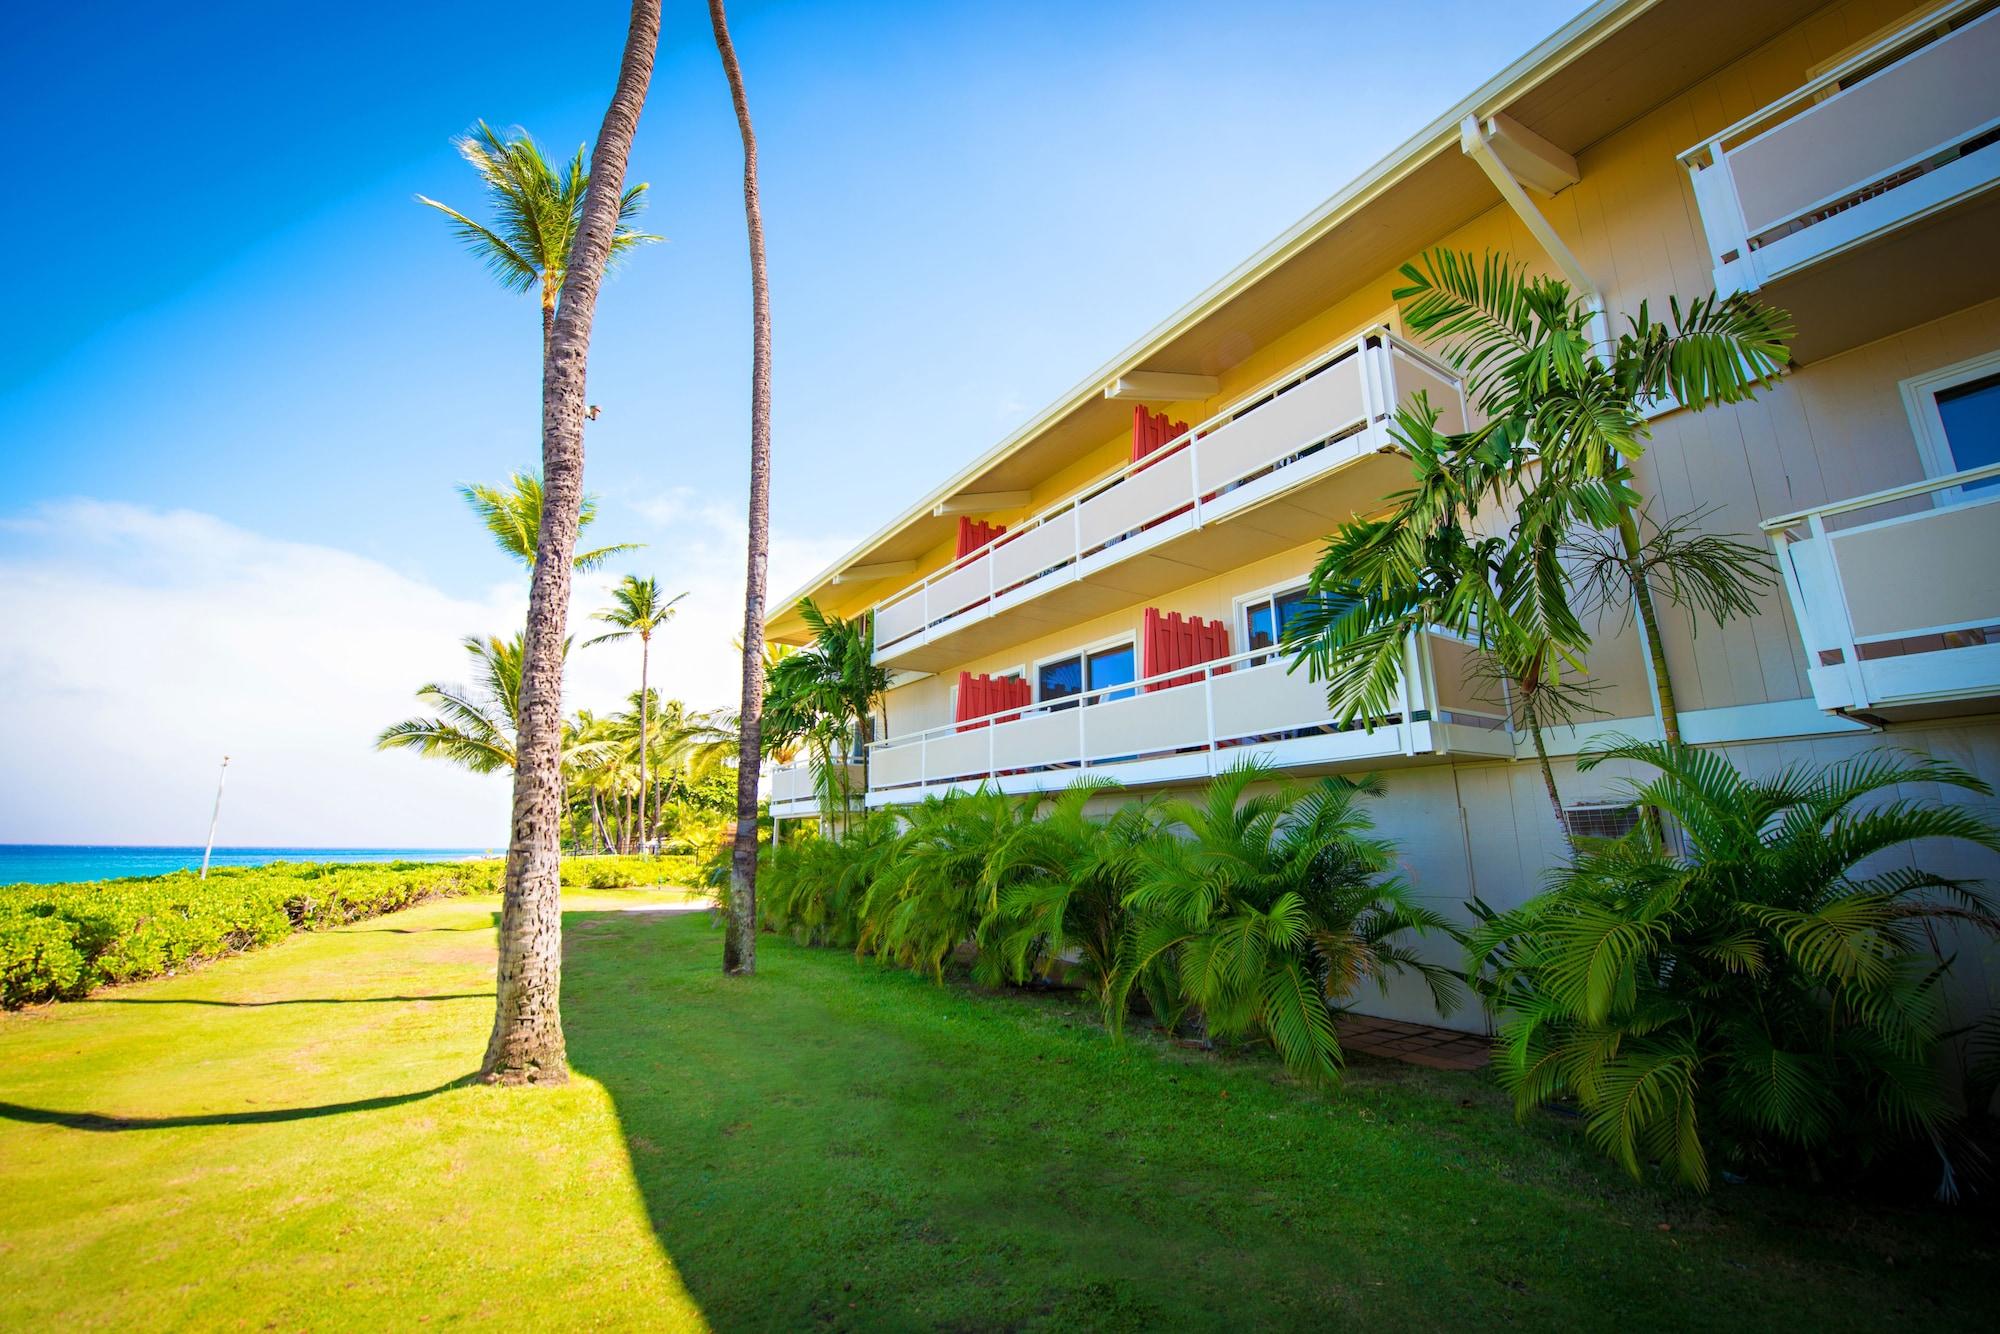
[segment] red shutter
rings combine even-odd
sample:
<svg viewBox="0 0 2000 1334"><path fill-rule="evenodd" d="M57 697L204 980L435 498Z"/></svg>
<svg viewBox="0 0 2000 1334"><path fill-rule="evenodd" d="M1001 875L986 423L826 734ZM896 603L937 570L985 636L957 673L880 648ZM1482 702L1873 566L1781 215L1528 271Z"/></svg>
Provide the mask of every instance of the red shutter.
<svg viewBox="0 0 2000 1334"><path fill-rule="evenodd" d="M1144 612L1142 643L1142 677L1151 677L1182 668L1193 667L1230 656L1228 626L1220 620L1208 621L1200 617L1184 618L1177 612L1164 615L1155 608L1149 608ZM1149 692L1191 683L1199 678L1193 674L1155 682L1144 687Z"/></svg>
<svg viewBox="0 0 2000 1334"><path fill-rule="evenodd" d="M961 515L958 520L958 528L956 542L956 557L961 558L1003 535L1006 531L1005 526L977 520Z"/></svg>
<svg viewBox="0 0 2000 1334"><path fill-rule="evenodd" d="M1030 685L1023 677L994 678L987 674L976 675L962 671L959 680L955 717L960 733L990 725L989 716L1007 710L1010 714L1030 704Z"/></svg>
<svg viewBox="0 0 2000 1334"><path fill-rule="evenodd" d="M1171 441L1179 439L1189 430L1185 421L1170 421L1165 412L1151 413L1142 405L1135 405L1134 410L1131 461L1136 462L1159 450Z"/></svg>

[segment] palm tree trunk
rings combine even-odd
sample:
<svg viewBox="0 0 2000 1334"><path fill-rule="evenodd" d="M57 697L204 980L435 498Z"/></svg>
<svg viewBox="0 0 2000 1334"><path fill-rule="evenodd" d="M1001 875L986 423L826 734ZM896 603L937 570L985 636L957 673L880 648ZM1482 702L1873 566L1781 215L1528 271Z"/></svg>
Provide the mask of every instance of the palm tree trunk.
<svg viewBox="0 0 2000 1334"><path fill-rule="evenodd" d="M753 306L753 352L751 422L751 460L744 632L742 638L741 696L736 828L732 858L729 919L725 939L724 970L727 975L748 975L755 971L755 886L757 854L757 798L763 687L763 638L769 534L771 355L771 317L757 174L757 148L742 75L728 30L723 0L708 0L712 29L729 86L744 151L744 198L750 257Z"/></svg>
<svg viewBox="0 0 2000 1334"><path fill-rule="evenodd" d="M648 683L649 659L649 635L641 633L642 655L642 667L639 718L639 786L637 823L640 847L642 851L647 838L647 823L646 818L648 787L649 714Z"/></svg>
<svg viewBox="0 0 2000 1334"><path fill-rule="evenodd" d="M544 361L542 408L542 456L545 490L527 619L509 850L499 937L495 1020L479 1077L495 1083L559 1084L567 1081L566 1049L560 1014L561 940L559 844L562 676L573 558L583 492L583 420L587 355L595 303L616 223L631 144L650 81L660 22L660 0L634 0L617 85L593 150L590 180Z"/></svg>
<svg viewBox="0 0 2000 1334"><path fill-rule="evenodd" d="M1549 802L1553 811L1557 825L1566 845L1574 847L1564 807L1562 803L1552 765L1546 750L1542 729L1531 708L1527 715L1526 720Z"/></svg>
<svg viewBox="0 0 2000 1334"><path fill-rule="evenodd" d="M1634 603L1646 642L1646 649L1651 662L1655 695L1666 741L1677 746L1681 741L1677 704L1651 590L1642 568L1643 544L1635 516L1628 510L1620 519L1619 532L1626 559L1627 574L1632 586Z"/></svg>
<svg viewBox="0 0 2000 1334"><path fill-rule="evenodd" d="M592 821L601 848L607 854L613 852L613 846L603 818L598 792L592 791L590 799Z"/></svg>

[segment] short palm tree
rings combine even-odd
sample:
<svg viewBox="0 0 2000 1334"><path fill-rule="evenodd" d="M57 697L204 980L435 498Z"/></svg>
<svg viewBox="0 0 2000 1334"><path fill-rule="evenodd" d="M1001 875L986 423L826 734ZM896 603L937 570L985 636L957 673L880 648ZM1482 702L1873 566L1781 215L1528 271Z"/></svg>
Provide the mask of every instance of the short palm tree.
<svg viewBox="0 0 2000 1334"><path fill-rule="evenodd" d="M651 695L648 685L650 641L654 633L674 616L676 605L686 596L685 592L666 599L656 578L627 575L612 591L613 605L593 613L594 619L616 627L586 642L586 647L637 638L641 645L641 666L638 719L639 802L637 820L643 845L646 822L646 803L649 781L649 710Z"/></svg>
<svg viewBox="0 0 2000 1334"><path fill-rule="evenodd" d="M983 787L976 791L934 796L903 812L908 828L896 846L896 855L871 883L862 906L858 951L941 979L946 964L958 946L972 941L982 920L995 909L999 890L986 872L990 852L1007 840L1019 824L1034 817L1031 806Z"/></svg>
<svg viewBox="0 0 2000 1334"><path fill-rule="evenodd" d="M1542 896L1486 920L1468 939L1477 987L1503 1022L1498 1071L1522 1111L1565 1097L1581 1106L1590 1139L1634 1175L1656 1160L1688 1186L1706 1189L1716 1157L1737 1167L1796 1165L1812 1172L1912 1144L1936 1149L1950 1193L1955 1110L1933 1061L1942 1033L1941 962L1932 930L1948 922L2000 936L2000 915L1976 886L1926 871L1897 854L1919 839L1956 839L2000 851L2000 830L1963 807L1890 796L1900 786L1937 784L1989 795L1986 784L1950 765L1875 751L1820 771L1796 765L1765 779L1740 774L1722 754L1669 743L1618 742L1587 755L1584 767L1615 759L1652 767L1654 777L1631 786L1636 800L1670 818L1688 842L1685 854L1670 849L1646 821L1620 841L1585 841Z"/></svg>
<svg viewBox="0 0 2000 1334"><path fill-rule="evenodd" d="M1463 436L1449 438L1449 452L1473 465L1471 495L1512 502L1516 515L1511 537L1548 587L1543 604L1567 597L1564 557L1579 530L1615 535L1614 541L1589 548L1610 556L1622 599L1637 614L1652 661L1656 700L1668 741L1680 740L1678 712L1655 603L1656 592L1687 603L1719 620L1756 610L1755 593L1771 584L1761 550L1726 537L1650 544L1642 531L1643 500L1628 465L1649 439L1649 408L1668 399L1691 411L1749 400L1775 380L1790 360L1791 319L1746 294L1668 301L1668 321L1655 320L1643 301L1610 348L1594 347L1592 307L1559 278L1530 275L1525 265L1500 255L1473 256L1439 248L1400 270L1406 284L1393 292L1411 332L1440 340L1448 359L1467 376L1469 397L1486 421ZM1670 535L1687 526L1684 518L1659 525ZM1756 571L1762 582L1744 586L1744 571Z"/></svg>
<svg viewBox="0 0 2000 1334"><path fill-rule="evenodd" d="M505 484L465 484L458 489L500 549L527 569L533 569L539 538L545 494L543 479L538 471L523 470L512 473ZM571 565L578 572L596 571L615 556L638 550L638 544L620 544L575 552ZM597 518L597 497L588 494L581 499L577 528L579 536Z"/></svg>
<svg viewBox="0 0 2000 1334"><path fill-rule="evenodd" d="M418 201L447 215L456 234L507 290L536 293L540 307L545 357L552 336L558 299L581 218L590 177L585 150L581 145L559 173L532 137L521 131L505 138L482 119L473 131L453 142L481 179L491 212L491 224L482 223L434 199L418 194ZM645 183L629 186L621 193L607 265L612 265L636 247L663 239L634 229L633 222L644 207Z"/></svg>
<svg viewBox="0 0 2000 1334"><path fill-rule="evenodd" d="M1328 777L1303 786L1281 783L1269 766L1245 761L1213 779L1200 799L1168 802L1163 808L1164 823L1185 835L1154 840L1138 885L1126 899L1133 916L1107 1017L1117 1026L1132 985L1147 985L1150 995L1195 1006L1212 1034L1229 1038L1261 1030L1290 1072L1311 1082L1336 1078L1343 1060L1333 1015L1365 980L1386 988L1391 975L1413 971L1427 982L1440 1009L1449 1012L1459 997L1455 974L1421 958L1407 942L1412 935L1451 929L1443 917L1414 903L1404 882L1389 875L1394 845L1371 834L1373 823L1360 799L1383 792L1379 780Z"/></svg>
<svg viewBox="0 0 2000 1334"><path fill-rule="evenodd" d="M848 776L848 761L858 752L864 795L867 787L868 744L872 739L874 715L888 684L888 670L874 663L872 617L843 618L823 611L812 599L804 599L797 608L815 637L812 646L774 659L766 679L762 744L767 753L802 746L811 754L816 782L826 806L837 804L842 824L851 815L854 794Z"/></svg>
<svg viewBox="0 0 2000 1334"><path fill-rule="evenodd" d="M1102 1004L1117 972L1129 914L1124 901L1140 885L1148 851L1161 836L1157 801L1128 801L1100 819L1089 814L1089 805L1115 787L1106 780L1082 781L1039 803L1029 819L1015 824L987 859L984 878L995 907L978 928L982 967L990 980L1020 983L1050 970L1074 949L1084 982Z"/></svg>

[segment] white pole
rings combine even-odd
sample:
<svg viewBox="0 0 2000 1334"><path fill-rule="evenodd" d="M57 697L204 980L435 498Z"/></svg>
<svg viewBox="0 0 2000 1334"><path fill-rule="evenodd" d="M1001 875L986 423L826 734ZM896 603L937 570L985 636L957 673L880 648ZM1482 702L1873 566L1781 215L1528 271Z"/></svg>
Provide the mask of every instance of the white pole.
<svg viewBox="0 0 2000 1334"><path fill-rule="evenodd" d="M204 881L208 873L225 781L229 757L223 756L217 790L200 877Z"/></svg>

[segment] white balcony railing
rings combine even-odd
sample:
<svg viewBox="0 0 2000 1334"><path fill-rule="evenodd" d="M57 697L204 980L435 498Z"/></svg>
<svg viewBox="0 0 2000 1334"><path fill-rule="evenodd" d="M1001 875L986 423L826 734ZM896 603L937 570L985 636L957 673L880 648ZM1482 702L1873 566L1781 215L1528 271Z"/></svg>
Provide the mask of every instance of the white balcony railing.
<svg viewBox="0 0 2000 1334"><path fill-rule="evenodd" d="M1939 7L1817 77L1797 90L1685 153L1720 293L1755 290L1798 269L1951 205L2000 181L2000 13L1990 0L1963 0Z"/></svg>
<svg viewBox="0 0 2000 1334"><path fill-rule="evenodd" d="M1147 458L1118 468L874 608L877 661L888 661L911 645L941 638L977 618L985 617L1234 513L1390 446L1388 420L1397 405L1422 390L1441 415L1441 430L1465 429L1465 402L1458 375L1381 329L1338 346L1271 387L1202 423Z"/></svg>
<svg viewBox="0 0 2000 1334"><path fill-rule="evenodd" d="M788 818L819 813L823 805L820 791L811 763L803 759L793 763L773 766L769 772L767 794L771 811L776 817ZM857 803L863 798L861 765L847 765L846 769L852 797ZM837 804L839 779L837 773L833 777Z"/></svg>
<svg viewBox="0 0 2000 1334"><path fill-rule="evenodd" d="M1820 708L1867 713L2000 696L2000 486L1967 489L2000 476L1999 463L1861 496L1770 520L1762 526L1771 535L1807 655L1811 686ZM1870 520L1867 511L1891 511Z"/></svg>
<svg viewBox="0 0 2000 1334"><path fill-rule="evenodd" d="M1037 704L877 743L870 750L870 804L908 802L928 790L990 782L1002 791L1027 792L1064 787L1084 772L1128 783L1185 781L1213 775L1241 757L1254 754L1278 764L1327 764L1456 751L1512 758L1513 742L1504 713L1475 703L1440 708L1435 701L1464 697L1464 683L1449 660L1443 688L1428 638L1408 648L1396 713L1367 727L1336 725L1326 702L1326 687L1267 650L1238 655L1045 704Z"/></svg>

